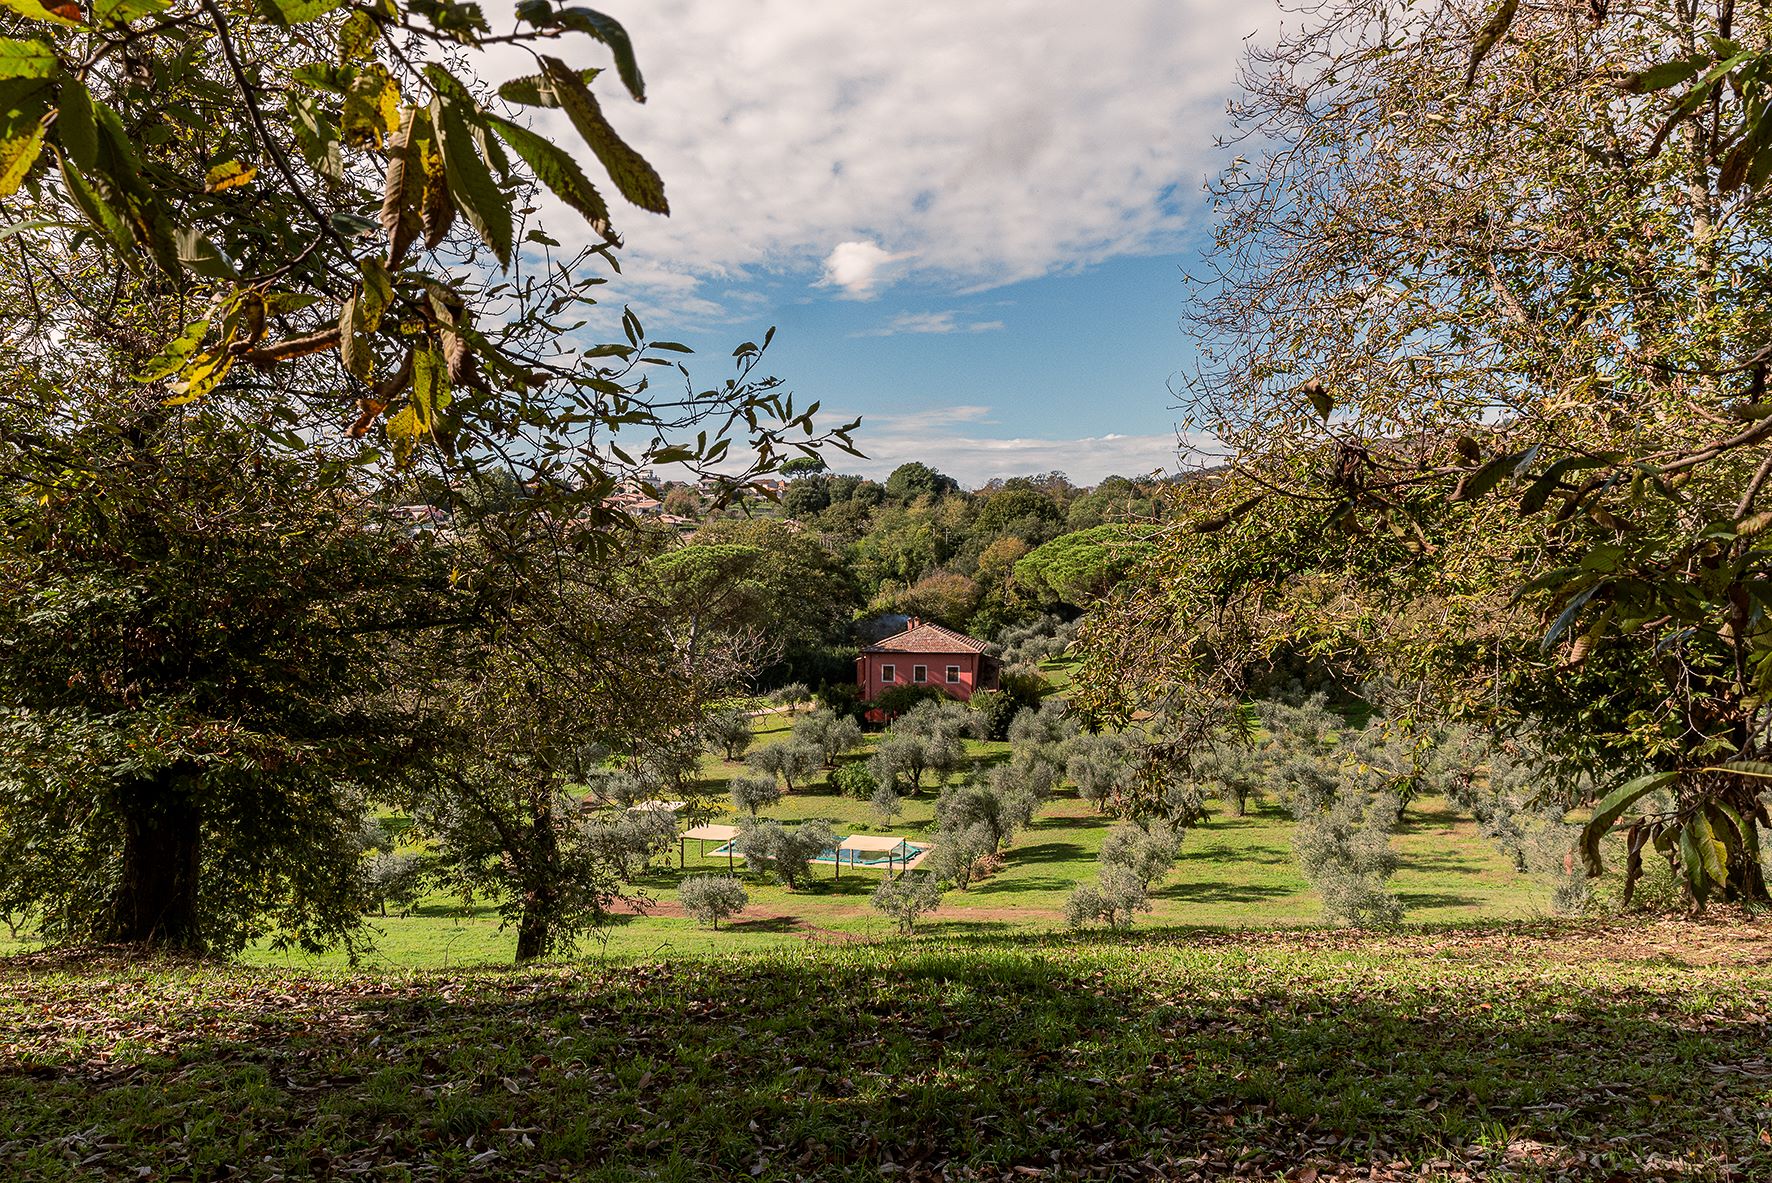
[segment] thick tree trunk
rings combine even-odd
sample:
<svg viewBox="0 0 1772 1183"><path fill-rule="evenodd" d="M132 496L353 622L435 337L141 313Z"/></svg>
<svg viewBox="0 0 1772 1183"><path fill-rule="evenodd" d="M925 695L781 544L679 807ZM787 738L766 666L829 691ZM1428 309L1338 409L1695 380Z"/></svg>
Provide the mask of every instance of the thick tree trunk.
<svg viewBox="0 0 1772 1183"><path fill-rule="evenodd" d="M519 922L515 961L520 964L542 957L548 950L548 922L541 910L527 901Z"/></svg>
<svg viewBox="0 0 1772 1183"><path fill-rule="evenodd" d="M548 789L539 790L532 808L525 862L530 870L524 877L530 884L524 892L522 913L519 919L515 961L519 964L544 956L550 949L550 930L559 901L554 885L558 880L558 840Z"/></svg>
<svg viewBox="0 0 1772 1183"><path fill-rule="evenodd" d="M202 945L197 902L201 857L201 814L181 776L171 769L131 785L124 795L122 870L107 913L94 935L106 941L201 951Z"/></svg>

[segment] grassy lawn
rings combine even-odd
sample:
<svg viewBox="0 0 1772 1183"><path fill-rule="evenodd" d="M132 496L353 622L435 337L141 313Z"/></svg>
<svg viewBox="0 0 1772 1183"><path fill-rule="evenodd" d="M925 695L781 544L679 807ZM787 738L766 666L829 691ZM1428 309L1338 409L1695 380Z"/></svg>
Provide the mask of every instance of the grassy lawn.
<svg viewBox="0 0 1772 1183"><path fill-rule="evenodd" d="M588 959L779 949L810 942L888 937L895 927L868 904L880 872L852 870L833 880L830 867L815 866L813 883L795 892L744 874L751 905L740 918L715 933L686 920L676 903L676 890L685 874L728 869L725 857L703 857L692 842L680 869L676 851L632 887L634 902L578 951ZM1321 921L1320 900L1299 873L1291 849L1292 817L1275 802L1265 802L1240 819L1217 803L1208 822L1188 832L1175 871L1152 893L1153 911L1138 920L1140 928L1299 926ZM1063 928L1065 899L1073 887L1094 877L1101 841L1111 823L1067 790L1046 804L1035 824L1017 835L995 872L966 891L952 891L924 924L932 935L956 937L1050 933ZM1516 873L1469 819L1456 816L1441 799L1413 802L1394 840L1403 862L1392 884L1406 905L1408 922L1428 924L1544 917L1549 911L1549 888L1541 879ZM494 909L439 894L427 898L412 916L376 918L376 946L367 963L384 967L445 968L505 963L514 955L514 933L502 931ZM822 775L762 814L786 821L827 818L840 833L891 833L933 842L934 788L906 800L898 822L884 827L869 804L836 794ZM343 952L316 957L255 947L246 954L252 964L305 968L347 965ZM716 800L744 766L710 754L703 761L703 779ZM772 712L756 718L757 746L785 741L793 718ZM1008 759L1009 744L968 742L969 755L979 767ZM0 934L0 954L28 948ZM866 749L849 758L863 761L880 736L868 735ZM738 820L724 811L714 821Z"/></svg>
<svg viewBox="0 0 1772 1183"><path fill-rule="evenodd" d="M0 962L0 1177L9 1179L872 1178L1101 1178L1748 1180L1772 1176L1772 1069L1767 1058L1772 987L1764 928L1752 924L1554 925L1538 922L1359 939L1332 932L1186 932L1096 940L1037 935L812 943L756 953L506 970L351 974L22 957Z"/></svg>

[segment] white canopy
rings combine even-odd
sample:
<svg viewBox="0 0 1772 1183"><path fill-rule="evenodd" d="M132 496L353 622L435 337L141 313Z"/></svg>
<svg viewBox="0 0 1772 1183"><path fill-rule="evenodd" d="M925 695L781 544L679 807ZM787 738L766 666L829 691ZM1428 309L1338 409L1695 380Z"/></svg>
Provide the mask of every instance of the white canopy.
<svg viewBox="0 0 1772 1183"><path fill-rule="evenodd" d="M740 830L735 826L716 824L707 824L689 829L681 835L682 839L709 841L730 841L738 836Z"/></svg>
<svg viewBox="0 0 1772 1183"><path fill-rule="evenodd" d="M851 835L840 842L839 849L860 852L898 852L904 844L906 839L894 836Z"/></svg>

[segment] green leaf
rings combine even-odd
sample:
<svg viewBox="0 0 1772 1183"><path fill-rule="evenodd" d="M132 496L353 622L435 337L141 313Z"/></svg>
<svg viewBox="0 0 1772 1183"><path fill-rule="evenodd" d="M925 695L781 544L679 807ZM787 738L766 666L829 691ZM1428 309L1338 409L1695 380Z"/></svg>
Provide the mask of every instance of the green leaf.
<svg viewBox="0 0 1772 1183"><path fill-rule="evenodd" d="M1757 779L1772 780L1772 762L1753 760L1735 760L1704 769L1708 772L1725 772Z"/></svg>
<svg viewBox="0 0 1772 1183"><path fill-rule="evenodd" d="M125 217L115 206L113 199L118 196L107 178L96 181L88 178L67 155L58 153L62 174L70 194L89 222L109 240L114 248L128 258L133 258L133 234Z"/></svg>
<svg viewBox="0 0 1772 1183"><path fill-rule="evenodd" d="M98 150L98 138L91 96L83 82L76 78L69 77L62 80L58 93L58 112L55 124L55 131L58 144L81 169L92 169L96 161Z"/></svg>
<svg viewBox="0 0 1772 1183"><path fill-rule="evenodd" d="M59 71L60 65L52 46L47 42L34 39L26 40L0 37L0 79L48 79Z"/></svg>
<svg viewBox="0 0 1772 1183"><path fill-rule="evenodd" d="M1571 472L1597 467L1609 462L1606 458L1594 457L1569 457L1554 462L1523 494L1520 501L1521 512L1529 516L1541 510L1564 476Z"/></svg>
<svg viewBox="0 0 1772 1183"><path fill-rule="evenodd" d="M619 137L603 116L598 102L578 75L557 58L542 56L543 73L553 84L562 106L585 141L597 156L622 195L638 207L660 214L670 213L662 180L652 166Z"/></svg>
<svg viewBox="0 0 1772 1183"><path fill-rule="evenodd" d="M341 6L344 0L264 0L273 14L273 20L287 27L315 20Z"/></svg>
<svg viewBox="0 0 1772 1183"><path fill-rule="evenodd" d="M381 29L369 12L360 9L353 12L340 28L337 35L339 56L342 62L373 60Z"/></svg>
<svg viewBox="0 0 1772 1183"><path fill-rule="evenodd" d="M143 17L164 11L170 7L171 0L95 0L92 7L92 19L95 24L127 24Z"/></svg>
<svg viewBox="0 0 1772 1183"><path fill-rule="evenodd" d="M210 239L195 228L180 228L176 233L177 250L180 263L196 274L210 278L232 279L237 277L237 273L231 263L219 252Z"/></svg>
<svg viewBox="0 0 1772 1183"><path fill-rule="evenodd" d="M186 326L179 335L166 343L134 376L138 382L148 383L165 378L181 369L200 344L210 328L211 321L203 319Z"/></svg>
<svg viewBox="0 0 1772 1183"><path fill-rule="evenodd" d="M367 257L358 264L363 275L361 319L366 332L374 332L378 330L384 312L393 299L393 285L392 276L379 258Z"/></svg>
<svg viewBox="0 0 1772 1183"><path fill-rule="evenodd" d="M41 79L10 79L0 81L0 196L8 196L16 192L40 155L46 138L50 91Z"/></svg>
<svg viewBox="0 0 1772 1183"><path fill-rule="evenodd" d="M1623 89L1632 93L1642 94L1669 88L1696 76L1709 57L1696 56L1658 64L1629 77L1622 83Z"/></svg>
<svg viewBox="0 0 1772 1183"><path fill-rule="evenodd" d="M373 369L373 353L363 330L365 317L362 305L362 291L360 287L343 305L339 322L340 338L340 357L347 371L360 380L367 381Z"/></svg>
<svg viewBox="0 0 1772 1183"><path fill-rule="evenodd" d="M1518 454L1498 456L1462 478L1450 497L1454 501L1473 500L1489 492L1514 470L1521 458Z"/></svg>
<svg viewBox="0 0 1772 1183"><path fill-rule="evenodd" d="M1614 790L1597 804L1592 818L1583 829L1580 840L1580 847L1589 876L1593 877L1603 873L1598 848L1599 842L1628 808L1645 796L1671 784L1677 779L1678 773L1669 772L1645 775L1632 780Z"/></svg>
<svg viewBox="0 0 1772 1183"><path fill-rule="evenodd" d="M513 79L499 86L497 92L500 98L513 104L551 108L559 108L561 104L552 83L544 75L536 74ZM596 68L588 68L579 71L580 78L588 84L603 71Z"/></svg>
<svg viewBox="0 0 1772 1183"><path fill-rule="evenodd" d="M645 102L644 85L629 36L621 24L606 14L587 8L571 8L555 11L547 0L524 0L515 7L518 18L543 28L562 28L584 33L605 44L615 58L618 74L635 101Z"/></svg>
<svg viewBox="0 0 1772 1183"><path fill-rule="evenodd" d="M573 158L548 140L508 121L494 117L491 122L498 133L535 173L536 177L567 205L581 213L599 234L607 236L609 232L609 211L601 195Z"/></svg>
<svg viewBox="0 0 1772 1183"><path fill-rule="evenodd" d="M0 6L33 20L40 20L67 27L82 28L82 20L72 19L60 13L71 11L77 16L80 15L78 7L63 5L59 11L53 11L37 0L0 0Z"/></svg>
<svg viewBox="0 0 1772 1183"><path fill-rule="evenodd" d="M513 242L512 211L476 148L466 113L473 109L464 89L438 65L427 65L426 72L438 92L431 108L432 121L440 144L444 170L453 201L492 250L501 266L509 266Z"/></svg>

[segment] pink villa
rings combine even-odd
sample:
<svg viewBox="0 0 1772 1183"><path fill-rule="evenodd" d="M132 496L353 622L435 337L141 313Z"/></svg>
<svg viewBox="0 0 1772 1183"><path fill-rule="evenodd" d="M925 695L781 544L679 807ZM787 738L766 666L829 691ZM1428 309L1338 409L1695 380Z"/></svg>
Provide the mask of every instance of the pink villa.
<svg viewBox="0 0 1772 1183"><path fill-rule="evenodd" d="M857 659L857 677L863 701L872 701L886 691L902 686L932 685L960 701L968 701L975 691L997 689L999 661L986 655L987 643L947 628L912 617L904 631L863 649Z"/></svg>

